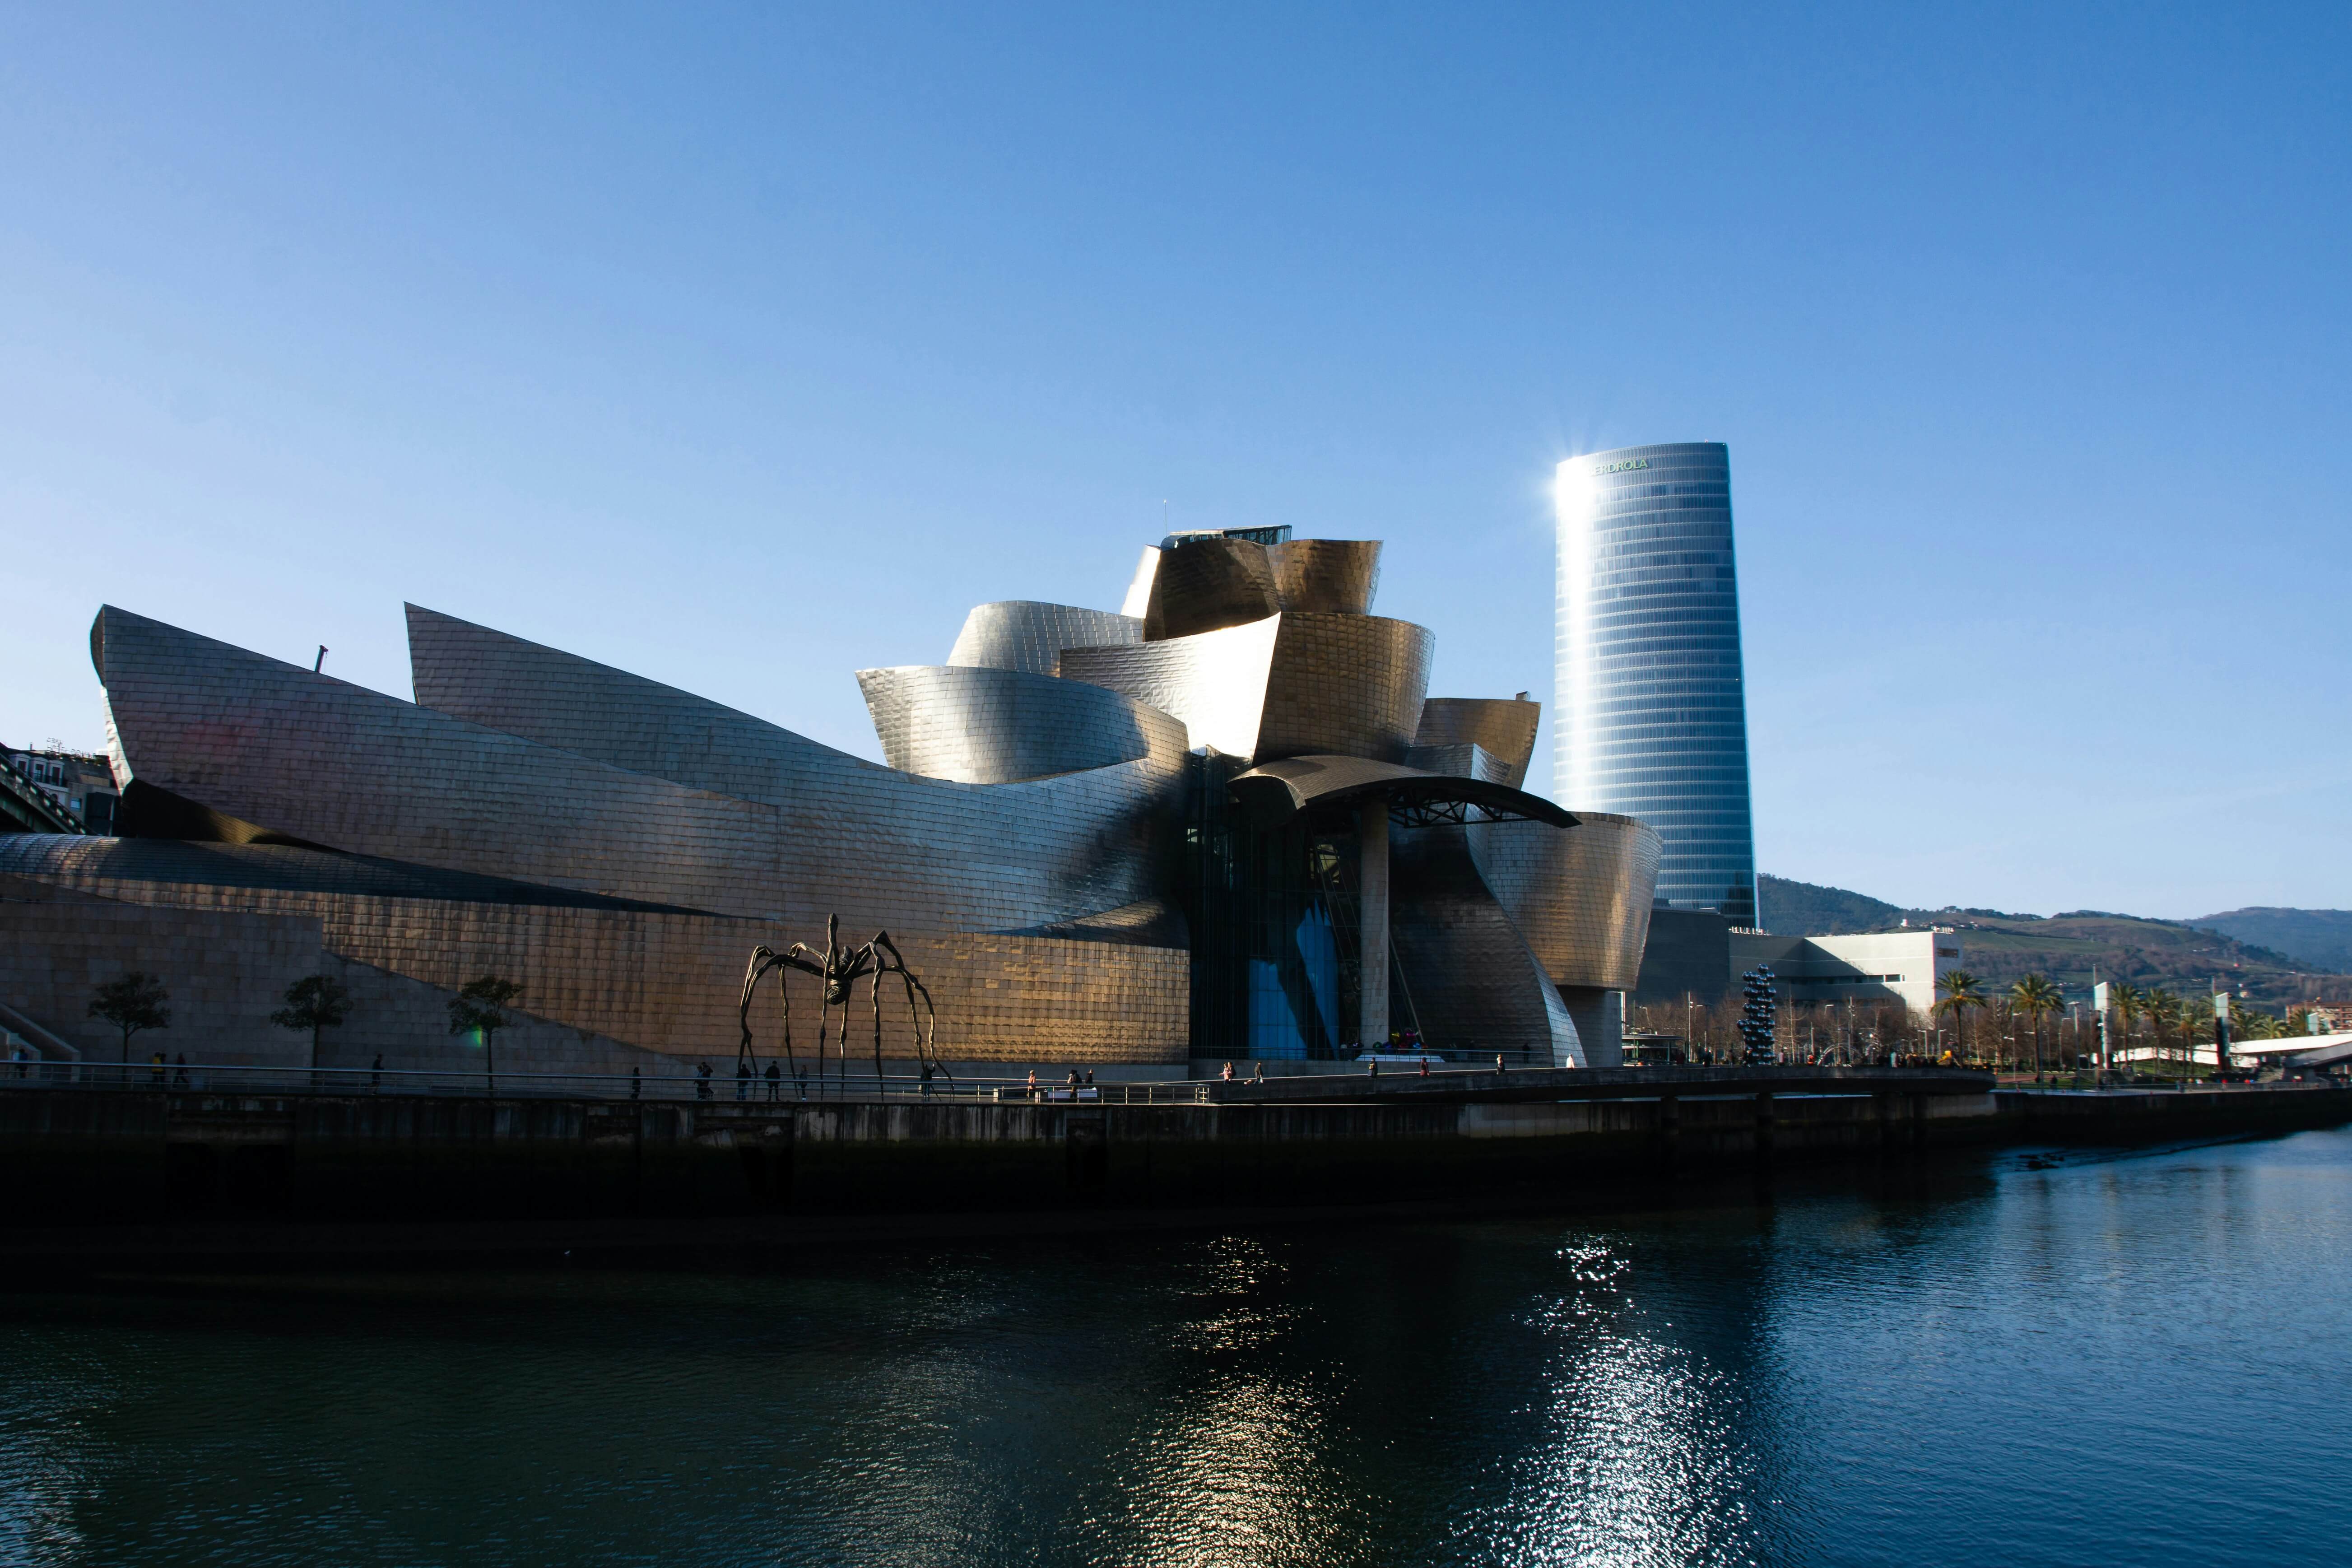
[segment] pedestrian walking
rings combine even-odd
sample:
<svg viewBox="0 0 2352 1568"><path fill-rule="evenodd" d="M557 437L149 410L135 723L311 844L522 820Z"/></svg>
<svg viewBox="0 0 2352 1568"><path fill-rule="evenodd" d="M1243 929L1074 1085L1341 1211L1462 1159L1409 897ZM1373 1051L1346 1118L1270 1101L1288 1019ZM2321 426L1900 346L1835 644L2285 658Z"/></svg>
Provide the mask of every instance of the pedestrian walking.
<svg viewBox="0 0 2352 1568"><path fill-rule="evenodd" d="M184 1052L175 1054L174 1083L178 1087L188 1087L190 1082L186 1058Z"/></svg>
<svg viewBox="0 0 2352 1568"><path fill-rule="evenodd" d="M919 1071L920 1091L922 1096L929 1097L931 1092L931 1083L936 1069L933 1065L927 1060L920 1064Z"/></svg>
<svg viewBox="0 0 2352 1568"><path fill-rule="evenodd" d="M748 1059L739 1058L736 1075L736 1098L739 1102L748 1100L753 1074L753 1070Z"/></svg>
<svg viewBox="0 0 2352 1568"><path fill-rule="evenodd" d="M1499 1075L1507 1072L1507 1065L1503 1053L1497 1052L1496 1058L1496 1072Z"/></svg>
<svg viewBox="0 0 2352 1568"><path fill-rule="evenodd" d="M383 1059L382 1054L378 1052L373 1058L371 1068L371 1080L370 1087L372 1092L380 1092L383 1066Z"/></svg>
<svg viewBox="0 0 2352 1568"><path fill-rule="evenodd" d="M1234 1065L1229 1059L1223 1064L1221 1076L1222 1079L1226 1082L1232 1082L1235 1076Z"/></svg>
<svg viewBox="0 0 2352 1568"><path fill-rule="evenodd" d="M772 1059L765 1071L767 1089L766 1097L768 1101L772 1103L781 1101L782 1076L781 1064Z"/></svg>
<svg viewBox="0 0 2352 1568"><path fill-rule="evenodd" d="M711 1083L712 1070L708 1061L698 1063L697 1071L697 1099L709 1100L714 1097Z"/></svg>

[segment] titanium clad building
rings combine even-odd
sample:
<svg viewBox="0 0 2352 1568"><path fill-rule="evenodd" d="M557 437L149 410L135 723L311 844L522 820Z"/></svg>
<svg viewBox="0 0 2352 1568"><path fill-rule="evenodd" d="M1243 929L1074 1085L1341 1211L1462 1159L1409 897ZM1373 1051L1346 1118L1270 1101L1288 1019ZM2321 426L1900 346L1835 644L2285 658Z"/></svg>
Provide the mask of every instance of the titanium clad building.
<svg viewBox="0 0 2352 1568"><path fill-rule="evenodd" d="M1738 615L1727 447L1718 442L1632 447L1579 456L1559 466L1555 796L1566 807L1624 814L1651 824L1664 842L1657 901L1674 909L1718 910L1738 927L1758 926Z"/></svg>
<svg viewBox="0 0 2352 1568"><path fill-rule="evenodd" d="M1623 991L1636 981L1651 918L1659 837L1630 817L1572 814L1522 791L1538 708L1520 699L1427 696L1435 634L1372 611L1381 545L1265 529L1176 535L1143 553L1128 614L1024 600L973 608L948 662L858 672L887 767L832 749L760 717L425 607L408 606L412 702L108 606L90 633L122 809L109 837L75 831L61 814L0 835L0 1017L27 1016L63 1061L127 1059L128 1048L87 1017L89 984L134 967L161 976L174 996L173 1047L212 1062L303 1066L314 1044L269 1022L289 984L326 973L356 999L313 1065L457 1071L482 1048L445 1027L459 988L490 974L521 984L499 1071L662 1074L724 1064L850 1073L847 1012L826 1056L793 1043L785 994L745 988L750 957L883 932L922 980L937 1013L847 995L872 1071L921 1083L925 1068L1018 1078L1024 1067L1160 1076L1235 1058L1342 1058L1404 1038L1475 1061L1615 1066Z"/></svg>

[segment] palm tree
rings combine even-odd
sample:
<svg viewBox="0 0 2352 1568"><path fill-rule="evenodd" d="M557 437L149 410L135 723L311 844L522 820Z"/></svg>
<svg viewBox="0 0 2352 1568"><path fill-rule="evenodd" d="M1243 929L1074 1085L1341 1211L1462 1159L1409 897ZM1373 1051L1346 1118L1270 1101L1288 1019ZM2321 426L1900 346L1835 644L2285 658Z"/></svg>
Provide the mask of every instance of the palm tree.
<svg viewBox="0 0 2352 1568"><path fill-rule="evenodd" d="M1956 1020L1958 1047L1955 1054L1958 1059L1967 1060L1966 1017L1968 1009L1986 1007L1990 1000L1979 988L1979 983L1972 973L1964 970L1953 970L1938 977L1936 985L1946 994L1933 1006L1936 1014L1950 1013Z"/></svg>
<svg viewBox="0 0 2352 1568"><path fill-rule="evenodd" d="M2064 1004L2062 990L2044 976L2035 973L2025 976L2011 987L2011 999L2017 1011L2027 1016L2033 1030L2034 1061L2037 1079L2041 1077L2043 1068L2042 1027L2044 1016L2063 1010Z"/></svg>
<svg viewBox="0 0 2352 1568"><path fill-rule="evenodd" d="M2130 1048L2135 1024L2146 1007L2146 993L2127 983L2119 983L2111 986L2110 996L2112 1005L2122 1020L2123 1049L2127 1054Z"/></svg>
<svg viewBox="0 0 2352 1568"><path fill-rule="evenodd" d="M2183 1010L2180 999L2159 986L2147 994L2143 1001L2150 1024L2155 1059L2160 1059L2164 1054L2166 1032L2170 1026L2183 1023Z"/></svg>

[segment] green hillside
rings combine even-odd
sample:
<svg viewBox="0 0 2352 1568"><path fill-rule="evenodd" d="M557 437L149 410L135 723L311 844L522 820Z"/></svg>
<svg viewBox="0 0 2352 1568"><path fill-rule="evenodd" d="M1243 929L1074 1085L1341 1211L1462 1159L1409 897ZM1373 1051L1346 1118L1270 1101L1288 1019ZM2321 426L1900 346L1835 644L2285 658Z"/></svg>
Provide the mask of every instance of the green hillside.
<svg viewBox="0 0 2352 1568"><path fill-rule="evenodd" d="M2186 923L2212 931L2279 952L2302 964L2340 973L2352 973L2352 910L2252 907L2193 919Z"/></svg>
<svg viewBox="0 0 2352 1568"><path fill-rule="evenodd" d="M1768 929L1782 934L1824 935L1933 923L1960 931L1966 968L1998 988L2036 972L2074 990L2088 987L2094 977L2193 994L2220 979L2252 1001L2274 1007L2289 1002L2352 997L2352 965L2305 963L2200 922L2167 921L2082 910L2050 917L1979 910L1906 910L1850 891L1759 876L1759 894ZM2312 915L2324 911L2263 911L2266 913Z"/></svg>
<svg viewBox="0 0 2352 1568"><path fill-rule="evenodd" d="M1775 932L1794 935L1840 934L1884 930L1898 925L1907 912L1898 906L1843 889L1761 875L1758 879L1759 903L1764 927Z"/></svg>

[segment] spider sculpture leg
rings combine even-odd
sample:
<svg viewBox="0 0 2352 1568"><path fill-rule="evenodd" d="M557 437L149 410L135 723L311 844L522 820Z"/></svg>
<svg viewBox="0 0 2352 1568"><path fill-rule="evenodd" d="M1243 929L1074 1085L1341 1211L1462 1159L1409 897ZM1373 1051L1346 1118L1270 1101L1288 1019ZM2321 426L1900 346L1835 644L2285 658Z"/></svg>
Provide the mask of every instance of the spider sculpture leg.
<svg viewBox="0 0 2352 1568"><path fill-rule="evenodd" d="M752 1054L752 1034L749 1016L757 984L777 955L764 944L753 949L743 980L739 1003L739 1022L740 1032L739 1046L739 1060Z"/></svg>
<svg viewBox="0 0 2352 1568"><path fill-rule="evenodd" d="M883 970L877 963L872 973L869 990L869 996L873 1023L873 1058L876 1074L877 1096L887 1094L881 1055L882 1038L881 1008L879 999Z"/></svg>
<svg viewBox="0 0 2352 1568"><path fill-rule="evenodd" d="M938 1058L935 1047L936 1013L928 988L915 976L887 931L878 933L871 946L887 957L877 956L877 986L883 972L894 973L901 981L909 1007L910 1026L915 1040L919 1063L929 1062L952 1083L952 1076ZM915 999L919 993L923 1005L920 1013L916 1009Z"/></svg>

